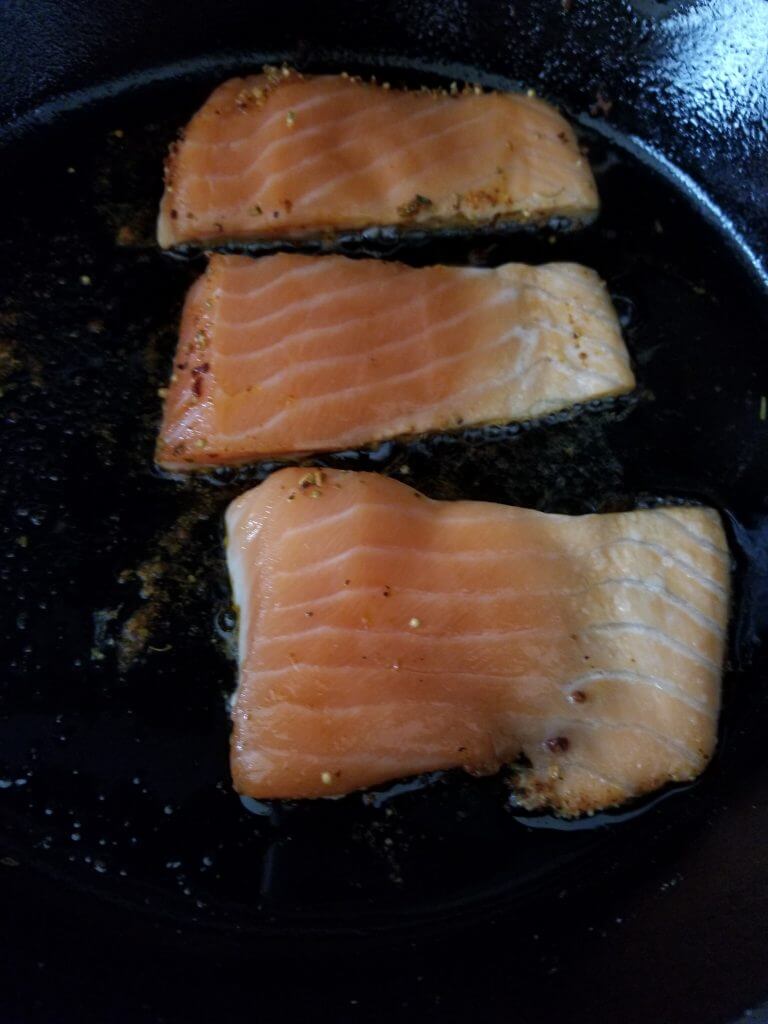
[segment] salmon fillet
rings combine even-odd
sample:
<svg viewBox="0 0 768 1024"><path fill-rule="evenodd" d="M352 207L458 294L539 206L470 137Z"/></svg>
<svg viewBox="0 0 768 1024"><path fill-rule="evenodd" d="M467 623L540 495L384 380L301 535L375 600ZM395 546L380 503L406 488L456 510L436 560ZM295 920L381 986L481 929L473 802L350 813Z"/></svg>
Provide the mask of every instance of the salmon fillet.
<svg viewBox="0 0 768 1024"><path fill-rule="evenodd" d="M573 815L617 804L672 781L691 780L702 771L715 746L728 603L729 556L719 516L709 508L681 507L570 517L481 502L431 500L399 482L374 474L287 468L233 502L227 511L228 563L239 616L239 686L233 708L232 769L236 790L257 798L299 798L341 794L412 774L461 766L472 773L489 773L517 761L517 792L522 805Z"/></svg>
<svg viewBox="0 0 768 1024"><path fill-rule="evenodd" d="M592 399L624 393L634 388L634 379L610 297L596 273L576 264L551 264L539 267L511 264L492 269L438 266L416 269L392 262L281 254L256 260L234 256L213 256L206 273L191 289L182 318L180 341L166 399L156 458L164 468L179 470L240 463L261 458L358 447L385 439L474 425L525 420Z"/></svg>
<svg viewBox="0 0 768 1024"><path fill-rule="evenodd" d="M556 216L581 221L591 219L599 207L595 183L586 159L581 155L572 128L552 106L530 95L498 93L393 90L344 75L310 76L269 68L266 74L233 79L222 84L194 116L166 160L166 184L158 222L158 243L165 248L184 243L212 243L283 238L317 238L341 232L391 226L403 229L455 228L501 222L540 222Z"/></svg>

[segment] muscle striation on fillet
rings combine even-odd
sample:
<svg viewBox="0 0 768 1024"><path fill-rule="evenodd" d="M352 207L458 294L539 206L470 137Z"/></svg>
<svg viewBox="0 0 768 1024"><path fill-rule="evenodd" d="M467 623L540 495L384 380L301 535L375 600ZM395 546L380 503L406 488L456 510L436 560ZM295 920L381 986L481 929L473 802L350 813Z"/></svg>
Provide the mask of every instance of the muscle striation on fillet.
<svg viewBox="0 0 768 1024"><path fill-rule="evenodd" d="M157 450L158 464L176 471L365 446L394 437L530 419L590 400L621 394L633 389L634 378L617 319L603 283L594 272L574 264L505 265L495 269L438 266L416 269L395 263L330 256L280 255L257 259L214 255L204 276L193 285L185 307Z"/></svg>
<svg viewBox="0 0 768 1024"><path fill-rule="evenodd" d="M728 607L730 556L718 515L705 507L677 507L575 517L552 515L488 503L432 501L398 481L373 474L297 469L279 471L232 503L227 513L228 561L240 618L240 679L233 708L232 769L237 790L258 798L299 798L340 794L422 772L460 767L481 775L512 764L518 801L527 808L550 808L563 815L587 813L643 794L669 782L691 780L703 770L715 746Z"/></svg>
<svg viewBox="0 0 768 1024"><path fill-rule="evenodd" d="M345 76L307 76L287 71L233 79L217 88L171 148L158 224L160 246L280 239L315 238L372 228L421 229L458 228L509 222L536 223L558 216L580 224L594 217L599 202L592 173L569 124L549 104L529 95L468 90L452 96L436 90L412 91L392 89Z"/></svg>

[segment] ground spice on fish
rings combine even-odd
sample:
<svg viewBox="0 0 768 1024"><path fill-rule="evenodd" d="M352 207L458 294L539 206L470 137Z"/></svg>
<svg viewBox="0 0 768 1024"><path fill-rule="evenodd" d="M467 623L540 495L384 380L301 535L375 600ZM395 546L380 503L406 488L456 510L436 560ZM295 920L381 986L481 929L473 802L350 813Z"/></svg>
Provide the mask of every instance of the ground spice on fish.
<svg viewBox="0 0 768 1024"><path fill-rule="evenodd" d="M546 748L551 752L556 753L564 753L570 748L570 742L565 736L558 736L546 740L545 743Z"/></svg>

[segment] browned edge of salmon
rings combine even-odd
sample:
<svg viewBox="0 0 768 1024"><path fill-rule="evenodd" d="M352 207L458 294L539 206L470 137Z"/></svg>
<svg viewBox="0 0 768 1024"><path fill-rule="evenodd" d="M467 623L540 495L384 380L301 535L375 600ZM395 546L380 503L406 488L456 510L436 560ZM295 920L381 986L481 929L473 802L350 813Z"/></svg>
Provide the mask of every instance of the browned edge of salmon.
<svg viewBox="0 0 768 1024"><path fill-rule="evenodd" d="M171 148L165 169L165 188L158 221L158 243L163 247L287 239L332 239L339 234L377 229L417 230L474 229L485 225L535 224L562 217L576 224L591 220L598 211L598 196L592 172L569 123L549 104L531 94L488 92L473 87L452 91L394 89L346 75L307 76L290 69L267 68L263 74L228 80L216 89Z"/></svg>

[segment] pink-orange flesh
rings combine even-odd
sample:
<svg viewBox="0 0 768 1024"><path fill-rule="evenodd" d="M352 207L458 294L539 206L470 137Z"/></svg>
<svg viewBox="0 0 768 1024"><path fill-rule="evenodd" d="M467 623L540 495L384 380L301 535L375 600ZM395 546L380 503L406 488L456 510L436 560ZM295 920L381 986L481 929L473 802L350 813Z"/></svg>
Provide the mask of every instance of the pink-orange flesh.
<svg viewBox="0 0 768 1024"><path fill-rule="evenodd" d="M529 95L466 91L454 97L438 91L401 91L341 76L302 76L295 72L271 73L227 81L214 92L172 147L166 166L166 184L158 224L158 241L163 248L185 243L320 236L375 227L422 228L474 226L501 221L537 222L559 215L581 221L594 217L598 203L594 180L568 123L549 104Z"/></svg>
<svg viewBox="0 0 768 1024"><path fill-rule="evenodd" d="M227 511L228 560L240 621L240 676L233 712L232 769L237 791L258 798L300 798L340 794L422 772L460 767L476 773L495 772L502 764L518 762L518 797L526 808L549 807L566 816L589 812L636 797L668 782L690 780L702 771L715 746L729 586L729 557L718 515L707 508L679 507L571 518L487 503L431 501L402 483L378 475L288 468L236 500Z"/></svg>
<svg viewBox="0 0 768 1024"><path fill-rule="evenodd" d="M182 470L362 446L393 437L529 419L581 402L631 391L634 379L615 313L603 283L594 272L576 264L506 265L493 269L439 266L416 269L392 262L283 254L255 260L236 256L213 256L205 274L192 288L185 307L157 451L157 462L168 469Z"/></svg>

